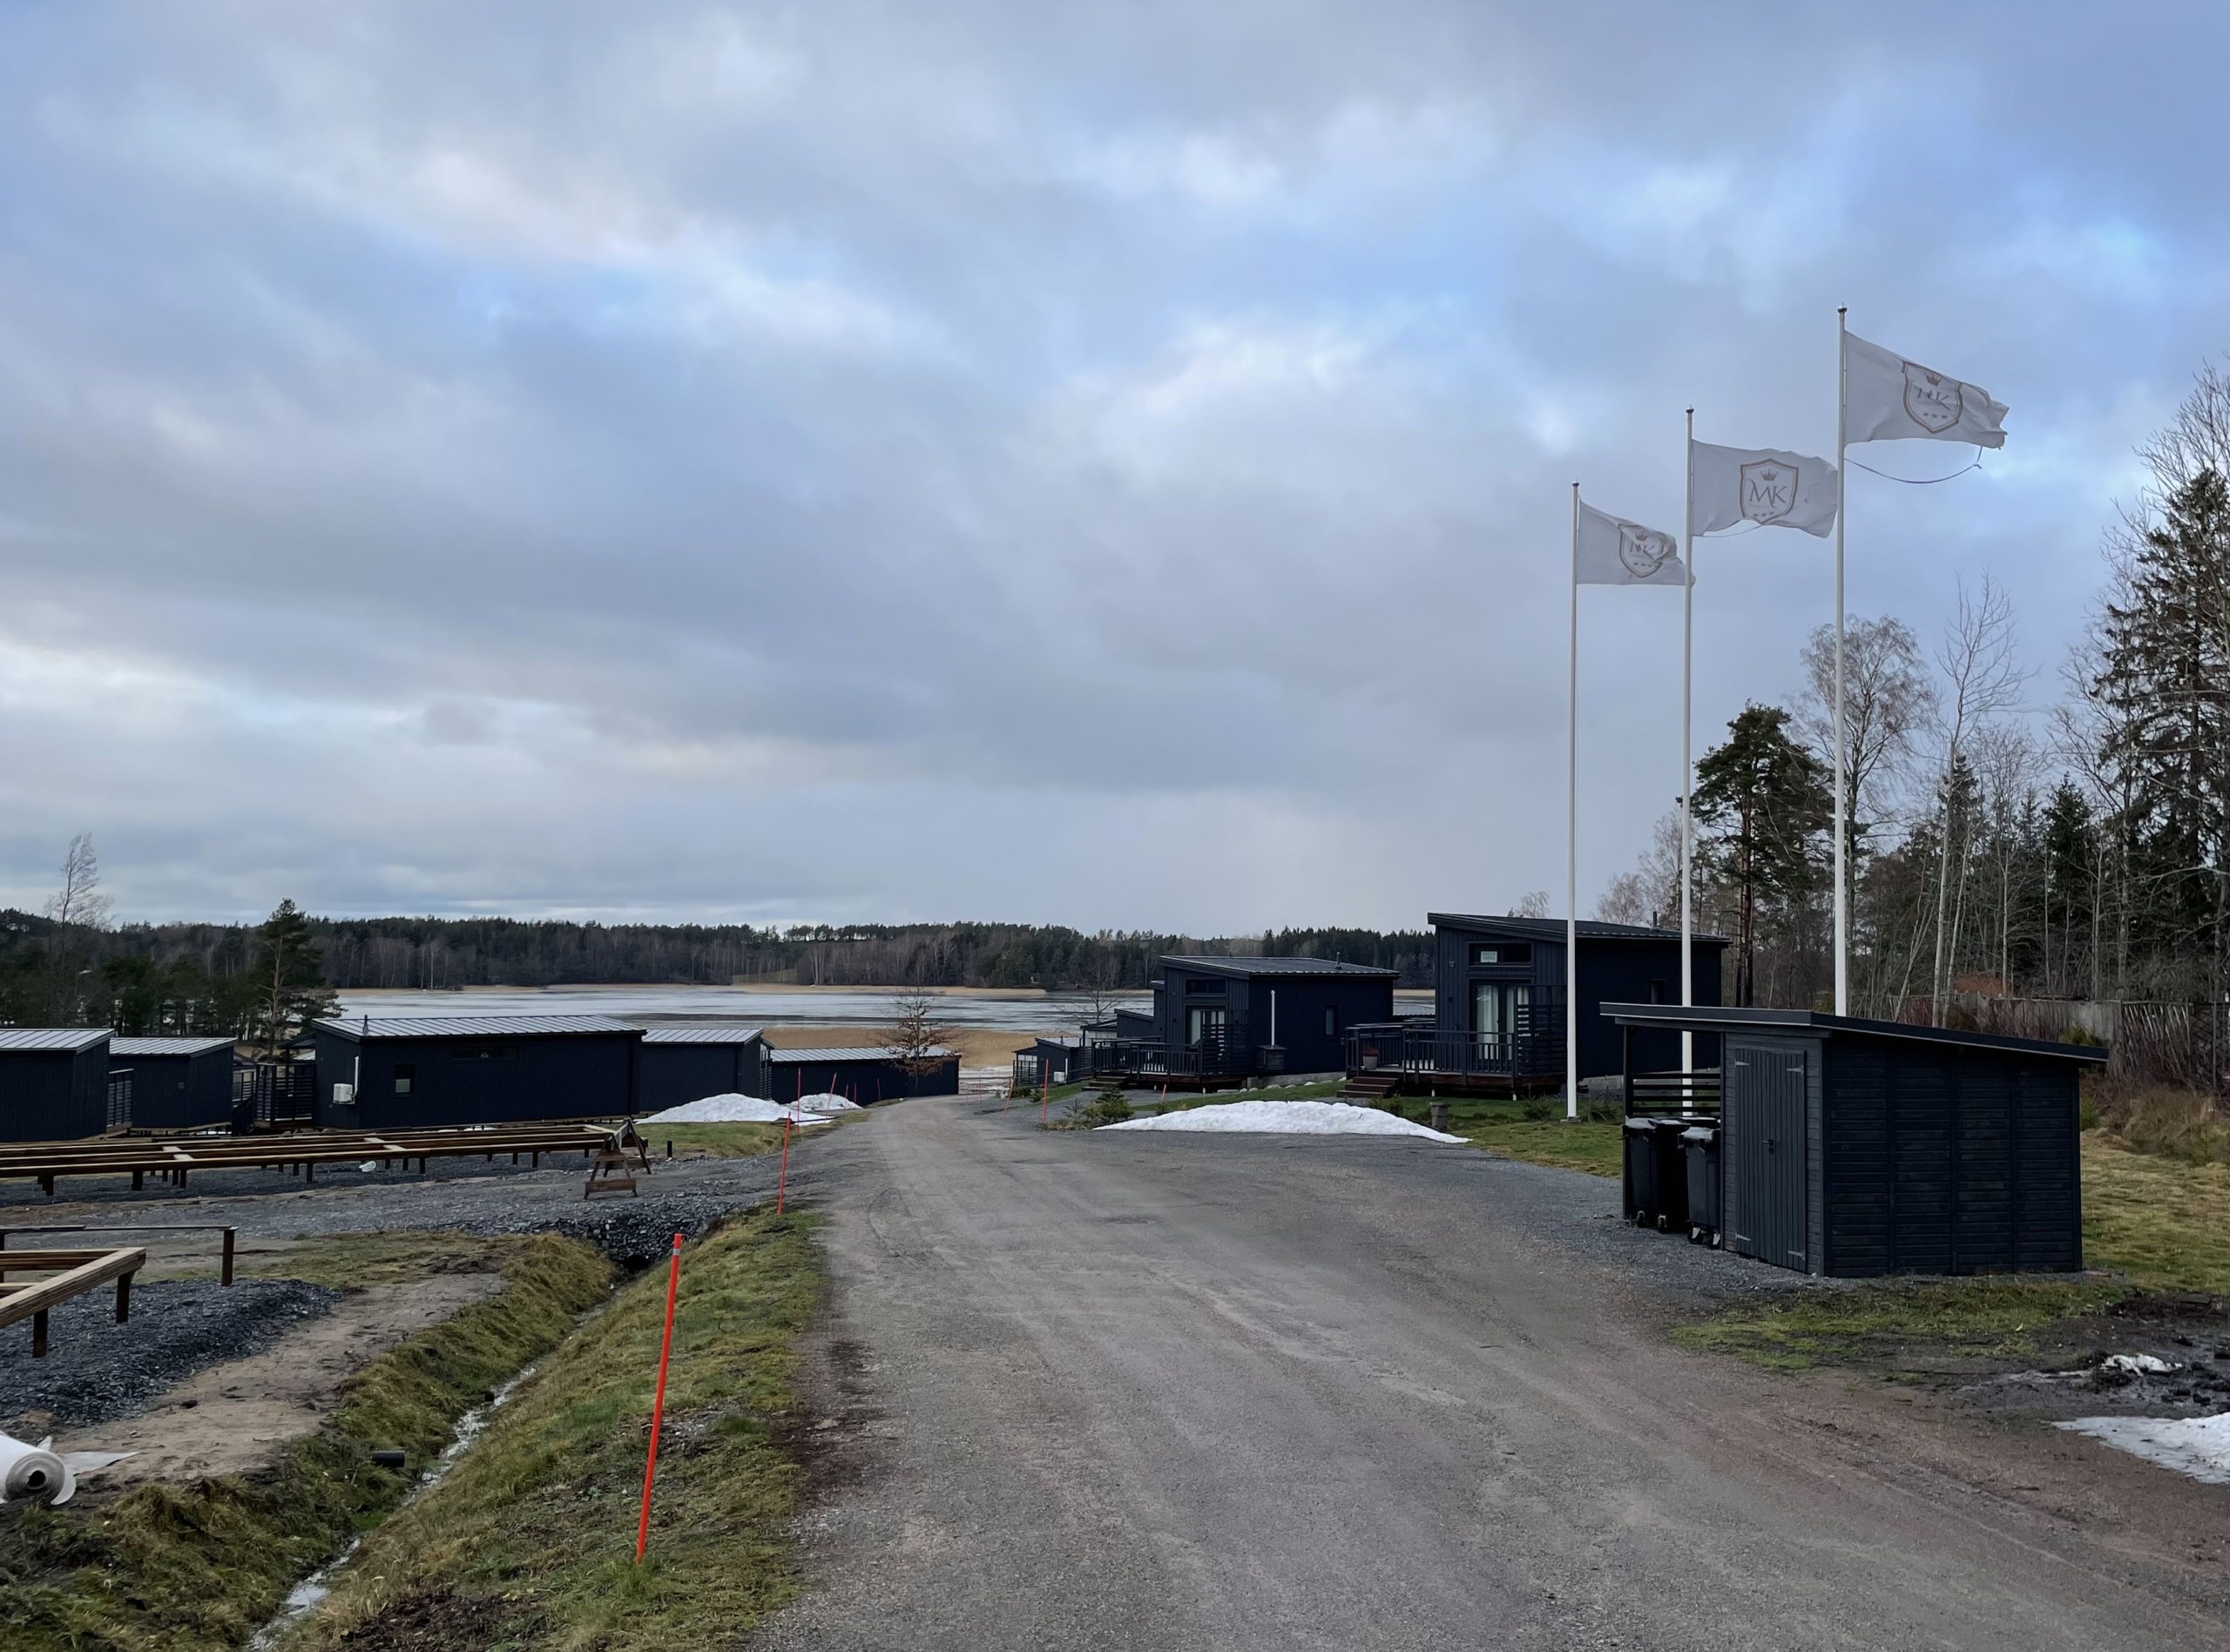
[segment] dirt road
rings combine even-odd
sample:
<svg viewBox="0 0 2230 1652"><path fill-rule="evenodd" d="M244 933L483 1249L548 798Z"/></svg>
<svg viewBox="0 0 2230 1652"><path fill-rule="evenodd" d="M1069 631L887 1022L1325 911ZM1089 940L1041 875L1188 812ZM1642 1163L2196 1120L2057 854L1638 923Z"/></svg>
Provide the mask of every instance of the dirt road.
<svg viewBox="0 0 2230 1652"><path fill-rule="evenodd" d="M2190 1483L2064 1433L1981 1418L1867 1380L1778 1377L1667 1345L1662 1320L1697 1306L1697 1290L1765 1287L1729 1259L1616 1225L1605 1183L1449 1147L1362 1140L1039 1132L972 1099L914 1101L816 1148L811 1174L836 1282L833 1316L814 1356L833 1445L808 1541L808 1594L753 1640L775 1649L1189 1648L2184 1648L2230 1644L2230 1492Z"/></svg>

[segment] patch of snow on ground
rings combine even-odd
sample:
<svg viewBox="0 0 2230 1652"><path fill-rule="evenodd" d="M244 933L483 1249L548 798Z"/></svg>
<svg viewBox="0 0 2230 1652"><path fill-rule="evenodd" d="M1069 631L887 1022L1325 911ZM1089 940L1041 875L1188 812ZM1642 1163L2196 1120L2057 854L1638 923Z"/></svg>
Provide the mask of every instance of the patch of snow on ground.
<svg viewBox="0 0 2230 1652"><path fill-rule="evenodd" d="M2213 1416L2193 1419L2160 1419L2100 1416L2059 1423L2057 1426L2089 1436L2208 1484L2230 1484L2230 1412Z"/></svg>
<svg viewBox="0 0 2230 1652"><path fill-rule="evenodd" d="M1159 1115L1099 1127L1103 1129L1417 1136L1440 1143L1462 1143L1463 1137L1430 1129L1388 1112L1335 1102L1255 1099Z"/></svg>
<svg viewBox="0 0 2230 1652"><path fill-rule="evenodd" d="M794 1104L801 1112L824 1115L860 1109L861 1104L834 1092L821 1092L800 1097Z"/></svg>
<svg viewBox="0 0 2230 1652"><path fill-rule="evenodd" d="M639 1124L749 1122L778 1123L787 1116L801 1123L828 1123L828 1113L810 1109L803 1104L785 1104L735 1093L726 1093L678 1105L639 1120Z"/></svg>
<svg viewBox="0 0 2230 1652"><path fill-rule="evenodd" d="M2178 1368L2175 1365L2156 1356L2146 1353L2132 1354L2117 1354L2107 1357L2103 1363L2107 1368L2136 1375L2166 1373Z"/></svg>

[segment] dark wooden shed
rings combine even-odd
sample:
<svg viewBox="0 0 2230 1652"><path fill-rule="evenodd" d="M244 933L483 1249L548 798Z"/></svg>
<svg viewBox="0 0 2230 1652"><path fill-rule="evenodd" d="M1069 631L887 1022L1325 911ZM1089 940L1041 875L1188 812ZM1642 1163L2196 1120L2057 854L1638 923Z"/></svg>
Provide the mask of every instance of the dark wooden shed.
<svg viewBox="0 0 2230 1652"><path fill-rule="evenodd" d="M195 1129L226 1124L231 1120L233 1097L234 1041L227 1036L116 1036L110 1044L111 1070L131 1074L131 1123L141 1129Z"/></svg>
<svg viewBox="0 0 2230 1652"><path fill-rule="evenodd" d="M618 1118L637 1113L638 1056L644 1033L637 1027L598 1015L358 1018L321 1021L314 1028L317 1081L315 1123L325 1128L402 1129L550 1119Z"/></svg>
<svg viewBox="0 0 2230 1652"><path fill-rule="evenodd" d="M935 1052L937 1066L925 1074L909 1074L886 1050L874 1047L770 1049L767 1056L772 1075L773 1101L790 1102L805 1096L833 1092L863 1105L909 1096L958 1094L959 1054L946 1049Z"/></svg>
<svg viewBox="0 0 2230 1652"><path fill-rule="evenodd" d="M2078 1270L2082 1264L2078 1079L2082 1068L2106 1061L2104 1047L2079 1047L1792 1010L1726 1008L1705 1012L1642 1004L1606 1004L1602 1014L1623 1028L1713 1031L1723 1038L1720 1229L1730 1249L1781 1265L1828 1276Z"/></svg>
<svg viewBox="0 0 2230 1652"><path fill-rule="evenodd" d="M716 1095L735 1093L770 1099L766 1041L760 1028L699 1023L654 1026L645 1031L639 1058L638 1096L639 1109L645 1115Z"/></svg>
<svg viewBox="0 0 2230 1652"><path fill-rule="evenodd" d="M107 1128L111 1035L107 1028L0 1028L0 1141L68 1140L98 1135Z"/></svg>

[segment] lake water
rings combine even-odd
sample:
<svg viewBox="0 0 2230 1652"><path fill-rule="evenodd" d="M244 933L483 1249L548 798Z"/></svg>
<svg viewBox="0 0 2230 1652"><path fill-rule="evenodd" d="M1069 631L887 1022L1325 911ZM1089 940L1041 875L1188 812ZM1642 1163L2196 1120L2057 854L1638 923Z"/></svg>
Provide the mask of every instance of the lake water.
<svg viewBox="0 0 2230 1652"><path fill-rule="evenodd" d="M897 989L838 988L799 990L647 986L563 986L546 988L501 988L458 992L399 990L340 993L342 1015L453 1017L503 1015L600 1015L631 1020L733 1022L741 1023L889 1026L895 1018L894 1000L905 995ZM1091 1008L1088 997L1069 994L973 992L933 995L937 1021L954 1027L1033 1033L1073 1032ZM1150 995L1141 994L1104 999L1105 1012L1150 1008Z"/></svg>

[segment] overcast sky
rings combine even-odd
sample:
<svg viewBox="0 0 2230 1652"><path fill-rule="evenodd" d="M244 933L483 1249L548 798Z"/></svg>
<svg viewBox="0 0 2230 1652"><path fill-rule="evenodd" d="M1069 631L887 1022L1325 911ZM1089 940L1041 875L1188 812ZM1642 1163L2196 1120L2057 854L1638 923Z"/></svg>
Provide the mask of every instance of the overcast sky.
<svg viewBox="0 0 2230 1652"><path fill-rule="evenodd" d="M1684 406L1706 441L1833 451L1835 320L2009 402L2007 447L1943 488L1851 478L1850 603L1936 634L1963 570L2012 583L2026 651L2049 678L2098 586L2100 531L2138 482L2131 452L2230 339L2220 77L2230 24L2220 5L1448 3L0 3L0 904L38 905L71 833L91 831L124 917L255 917L287 894L313 909L767 920L976 917L1211 932L1328 922L1416 927L1429 907L1504 910L1533 887L1562 893L1568 484L1608 510L1678 528ZM1583 594L1581 907L1632 860L1678 786L1679 592L1591 588ZM1699 550L1698 749L1747 700L1794 696L1801 636L1832 613L1830 544L1776 530ZM1942 475L1970 450L1884 443L1857 456L1909 476Z"/></svg>

